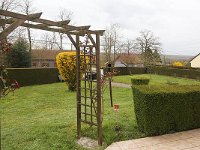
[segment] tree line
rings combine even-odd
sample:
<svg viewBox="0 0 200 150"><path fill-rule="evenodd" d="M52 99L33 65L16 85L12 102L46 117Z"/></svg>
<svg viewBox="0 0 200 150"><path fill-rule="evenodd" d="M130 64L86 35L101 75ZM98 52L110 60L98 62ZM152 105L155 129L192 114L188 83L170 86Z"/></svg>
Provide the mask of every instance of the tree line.
<svg viewBox="0 0 200 150"><path fill-rule="evenodd" d="M161 44L158 37L155 36L150 30L146 30L140 31L140 35L134 39L128 39L124 41L122 36L120 34L120 26L114 24L107 28L102 38L101 44L102 42L101 51L104 56L104 62L110 62L114 63L117 57L122 54L127 54L122 63L126 64L134 63L136 58L132 56L134 54L139 56L145 66L148 65L153 65L161 63L160 53L162 49ZM19 54L12 54L8 55L8 60L17 55L21 54L25 54L28 56L21 56L30 59L30 62L26 61L30 65L24 65L24 67L31 65L31 53L32 49L55 50L64 50L63 41L68 39L66 35L62 33L46 32L41 36L42 44L37 44L34 39L34 35L32 33L32 29L23 27L18 27L7 39L11 41L16 41L12 52L15 53L19 50ZM0 0L0 8L4 10L21 12L27 15L31 14L36 12L36 9L33 4L34 1L28 0ZM72 20L73 12L66 9L61 9L57 16L57 20L61 21L66 20ZM25 44L23 45L24 50L22 53L22 49L18 49L15 47L20 47L21 44ZM6 27L5 25L1 25L0 30L4 30ZM18 67L13 65L12 65L12 67ZM0 18L4 17L5 16L0 16ZM15 59L17 58L12 58Z"/></svg>

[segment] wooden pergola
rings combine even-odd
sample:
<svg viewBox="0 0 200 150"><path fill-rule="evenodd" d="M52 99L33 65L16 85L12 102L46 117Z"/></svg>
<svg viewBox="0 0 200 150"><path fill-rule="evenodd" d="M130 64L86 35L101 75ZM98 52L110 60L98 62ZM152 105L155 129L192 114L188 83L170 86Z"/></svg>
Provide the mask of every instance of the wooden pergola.
<svg viewBox="0 0 200 150"><path fill-rule="evenodd" d="M81 123L85 123L87 124L97 126L98 145L102 145L102 113L101 90L101 83L100 60L100 36L102 36L105 30L89 30L90 26L75 26L69 25L70 20L60 21L53 21L45 19L40 18L43 13L37 13L26 15L14 12L2 10L0 8L0 15L5 16L6 19L0 19L0 26L7 26L0 34L0 40L6 39L9 34L15 30L19 26L48 31L62 33L66 34L76 49L76 59L77 67L76 71L77 79L77 137L80 138L81 136ZM90 59L90 61L88 64L87 62L88 68L84 73L85 76L90 75L87 79L85 77L84 85L81 84L81 74L80 61L81 57L95 58L96 59ZM80 43L80 37L87 35L88 39L89 39L91 44L89 45L86 44L84 45ZM91 78L94 71L91 69L96 67L95 72L97 76L95 80ZM90 51L85 52L86 48Z"/></svg>

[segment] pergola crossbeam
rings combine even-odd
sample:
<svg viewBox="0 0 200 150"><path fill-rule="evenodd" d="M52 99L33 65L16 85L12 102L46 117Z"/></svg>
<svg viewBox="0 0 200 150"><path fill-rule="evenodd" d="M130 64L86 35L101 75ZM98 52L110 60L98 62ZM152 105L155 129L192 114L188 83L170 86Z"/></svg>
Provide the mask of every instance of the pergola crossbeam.
<svg viewBox="0 0 200 150"><path fill-rule="evenodd" d="M19 19L12 22L11 25L4 30L0 33L0 40L4 39L13 31L19 26L20 26L28 19L26 18L36 19L34 18L39 18L40 17L42 13L36 13L34 14L26 15L26 16L22 18L24 19ZM0 11L1 13L1 9Z"/></svg>
<svg viewBox="0 0 200 150"><path fill-rule="evenodd" d="M6 19L6 23L11 23L12 22L9 22L11 19L13 22L13 18L16 19L23 19L29 21L31 21L37 23L41 23L36 25L31 24L30 26L34 25L33 26L33 27L38 28L42 27L42 30L45 30L45 27L47 31L52 30L47 26L53 26L60 27L64 30L59 30L53 32L56 32L65 33L69 31L77 31L72 34L75 35L83 35L88 33L91 34L95 34L99 33L101 35L103 34L104 30L89 30L90 26L75 26L69 25L67 24L71 21L69 20L61 21L57 21L57 22L45 19L41 19L41 18L37 16L41 16L42 13L32 14L27 16L27 15L17 13L3 10L0 9L0 15L3 15L9 17L13 17L7 20L9 20L8 22ZM2 18L0 24L5 24L5 20L3 23ZM29 26L28 24L24 24L21 26Z"/></svg>
<svg viewBox="0 0 200 150"><path fill-rule="evenodd" d="M41 19L40 17L42 13L38 13L27 15L17 13L3 10L0 9L0 14L7 17L0 19L0 26L8 27L0 33L0 40L5 38L15 29L19 26L21 26L33 29L37 29L54 32L62 33L67 35L69 39L76 48L76 64L77 64L76 68L77 88L77 137L80 138L81 136L81 123L84 122L90 125L97 125L98 144L102 146L102 118L101 113L102 115L101 90L101 84L100 61L100 36L104 34L104 30L89 30L91 26L77 26L69 25L70 20L57 21L53 21L45 19ZM80 41L80 36L84 36L86 34L91 42L91 45L82 45ZM81 74L84 74L85 79L84 80L84 90L81 90L83 87L81 79ZM92 75L96 72L97 75L95 80L92 79ZM85 70L84 71L81 65L83 60ZM90 109L86 109L86 105L90 107ZM85 114L85 117L81 115L81 114ZM89 119L86 115L90 115ZM92 69L96 67L96 70ZM88 100L88 95L90 96Z"/></svg>

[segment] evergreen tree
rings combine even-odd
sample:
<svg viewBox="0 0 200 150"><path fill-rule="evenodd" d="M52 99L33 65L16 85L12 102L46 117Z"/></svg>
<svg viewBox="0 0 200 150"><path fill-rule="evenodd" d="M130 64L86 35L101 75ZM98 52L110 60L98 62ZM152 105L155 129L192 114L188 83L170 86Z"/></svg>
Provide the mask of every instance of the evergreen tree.
<svg viewBox="0 0 200 150"><path fill-rule="evenodd" d="M19 38L13 45L10 52L7 55L7 59L10 66L11 67L18 68L22 68L31 67L31 56L29 52L28 51L29 49L28 44L26 40L22 38Z"/></svg>

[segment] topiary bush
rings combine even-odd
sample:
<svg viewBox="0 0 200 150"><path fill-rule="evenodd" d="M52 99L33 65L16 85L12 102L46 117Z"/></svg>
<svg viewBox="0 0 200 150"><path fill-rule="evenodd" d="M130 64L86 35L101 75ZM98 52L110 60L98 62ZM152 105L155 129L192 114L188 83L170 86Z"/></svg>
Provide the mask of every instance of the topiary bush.
<svg viewBox="0 0 200 150"><path fill-rule="evenodd" d="M132 85L148 85L150 80L149 78L137 78L139 77L135 78L137 77L132 77L131 80Z"/></svg>
<svg viewBox="0 0 200 150"><path fill-rule="evenodd" d="M139 129L147 135L158 135L178 131L188 130L189 129L200 128L200 85L167 85L149 86L141 85L139 86L132 86L133 91L135 112L138 125Z"/></svg>

